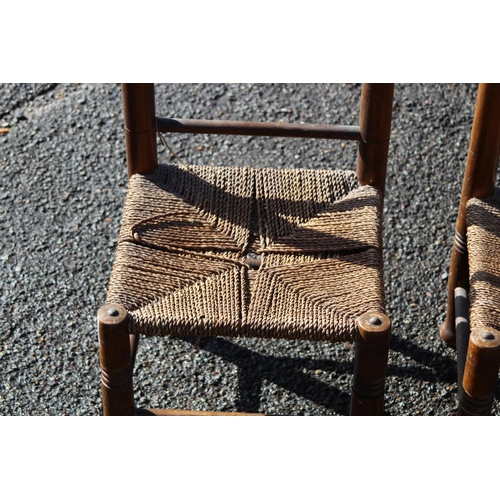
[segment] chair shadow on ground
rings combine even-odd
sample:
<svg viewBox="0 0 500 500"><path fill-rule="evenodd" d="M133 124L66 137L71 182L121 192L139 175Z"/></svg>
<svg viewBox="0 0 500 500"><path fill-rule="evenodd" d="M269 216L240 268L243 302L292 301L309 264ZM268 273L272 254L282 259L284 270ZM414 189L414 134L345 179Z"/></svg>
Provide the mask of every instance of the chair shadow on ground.
<svg viewBox="0 0 500 500"><path fill-rule="evenodd" d="M297 358L265 355L221 337L203 338L197 344L199 348L211 353L237 366L239 371L238 380L238 386L239 392L236 407L238 412L259 413L260 409L260 399L263 381L266 380L275 384L288 391L341 414L348 414L351 395L306 373L308 370L339 371L349 374L353 372L353 362L349 362L323 359L312 359L307 357ZM184 341L195 344L195 338L182 337Z"/></svg>
<svg viewBox="0 0 500 500"><path fill-rule="evenodd" d="M184 341L213 354L238 367L238 396L235 409L239 412L258 413L260 409L260 399L264 380L277 385L283 389L341 415L349 414L350 393L320 380L307 372L319 370L326 372L334 371L351 377L353 372L353 361L329 359L313 359L309 357L294 358L286 356L277 356L265 355L221 337L203 337L198 340L192 337L179 337ZM399 377L450 385L456 383L456 365L454 360L438 353L429 351L409 341L392 336L390 348L391 350L408 357L416 362L410 367L403 367L389 363L386 377ZM495 396L500 398L500 388Z"/></svg>

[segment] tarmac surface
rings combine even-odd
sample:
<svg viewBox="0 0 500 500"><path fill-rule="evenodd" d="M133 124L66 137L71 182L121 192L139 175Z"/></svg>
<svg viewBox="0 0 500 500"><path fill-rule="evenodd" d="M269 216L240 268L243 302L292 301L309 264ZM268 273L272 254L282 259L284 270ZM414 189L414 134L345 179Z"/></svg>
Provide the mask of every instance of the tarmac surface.
<svg viewBox="0 0 500 500"><path fill-rule="evenodd" d="M0 84L0 175L0 370L0 415L98 415L102 413L95 313L104 301L118 233L127 181L120 85L111 84ZM396 84L384 214L384 256L387 315L394 321L386 385L385 415L450 415L457 407L456 353L441 342L438 329L445 315L448 266L477 89L475 84ZM353 346L323 342L246 339L202 338L198 345L190 338L164 339L141 339L134 376L136 402L139 406L197 410L258 412L273 415L348 415L353 357ZM361 85L315 84L159 84L156 89L158 116L181 118L207 118L357 125ZM339 141L269 138L193 136L177 134L168 139L184 163L303 168L355 168L356 145ZM174 161L159 143L160 162ZM492 413L500 414L498 390Z"/></svg>

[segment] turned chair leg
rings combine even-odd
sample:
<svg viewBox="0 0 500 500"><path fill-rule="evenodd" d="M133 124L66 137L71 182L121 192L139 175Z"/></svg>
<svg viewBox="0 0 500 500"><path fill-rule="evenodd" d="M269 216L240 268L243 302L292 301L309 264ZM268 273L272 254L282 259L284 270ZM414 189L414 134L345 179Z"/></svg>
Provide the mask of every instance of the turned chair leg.
<svg viewBox="0 0 500 500"><path fill-rule="evenodd" d="M386 315L376 312L369 312L362 315L358 320L358 326L360 337L355 344L355 357L350 414L354 416L363 415L382 415L384 406L384 394L388 355L391 332L391 322Z"/></svg>
<svg viewBox="0 0 500 500"><path fill-rule="evenodd" d="M459 405L458 414L463 415L477 416L482 415L490 415L500 366L500 332L493 329L480 329L478 330L473 330L470 335L466 361L463 379L463 388Z"/></svg>
<svg viewBox="0 0 500 500"><path fill-rule="evenodd" d="M133 397L132 375L133 367L133 360L131 354L131 345L128 330L128 315L124 307L119 304L107 304L99 309L98 316L99 344L100 360L102 376L102 388L104 415L135 415L136 412Z"/></svg>

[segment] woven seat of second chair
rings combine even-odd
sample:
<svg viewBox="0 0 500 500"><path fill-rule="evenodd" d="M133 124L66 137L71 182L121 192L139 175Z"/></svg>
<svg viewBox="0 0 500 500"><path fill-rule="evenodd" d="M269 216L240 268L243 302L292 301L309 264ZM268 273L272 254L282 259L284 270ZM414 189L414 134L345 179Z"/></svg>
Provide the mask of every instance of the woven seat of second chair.
<svg viewBox="0 0 500 500"><path fill-rule="evenodd" d="M493 195L487 199L480 199L474 198L469 201L466 209L467 231L467 245L468 249L470 288L469 292L470 308L470 318L471 328L493 328L500 331L500 188L495 188Z"/></svg>
<svg viewBox="0 0 500 500"><path fill-rule="evenodd" d="M338 341L357 339L357 317L368 311L385 312L381 247L381 197L377 188L360 186L354 172L232 167L160 165L153 175L134 175L130 179L118 245L106 302L122 303L130 314L130 334L193 336L202 335L239 336ZM249 265L257 256L260 260L260 267Z"/></svg>

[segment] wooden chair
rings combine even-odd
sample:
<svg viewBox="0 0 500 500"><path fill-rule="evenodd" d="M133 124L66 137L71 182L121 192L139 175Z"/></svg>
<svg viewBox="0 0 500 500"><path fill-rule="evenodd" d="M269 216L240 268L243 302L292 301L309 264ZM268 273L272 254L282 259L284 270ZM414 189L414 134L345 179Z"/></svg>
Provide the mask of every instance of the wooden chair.
<svg viewBox="0 0 500 500"><path fill-rule="evenodd" d="M449 271L447 316L441 327L441 337L449 346L456 346L460 415L490 415L500 364L500 191L495 185L500 149L500 84L480 84L479 86L459 209Z"/></svg>
<svg viewBox="0 0 500 500"><path fill-rule="evenodd" d="M119 239L106 302L98 314L104 415L165 415L222 414L179 410L137 409L134 404L132 374L139 335L217 336L238 336L355 342L355 362L350 412L354 415L380 415L383 411L384 390L391 326L385 313L382 256L382 211L392 112L393 84L363 84L359 126L241 122L156 118L154 84L122 84L129 183ZM311 170L179 165L157 165L156 133L186 133L297 137L351 140L359 142L356 173L342 170Z"/></svg>

